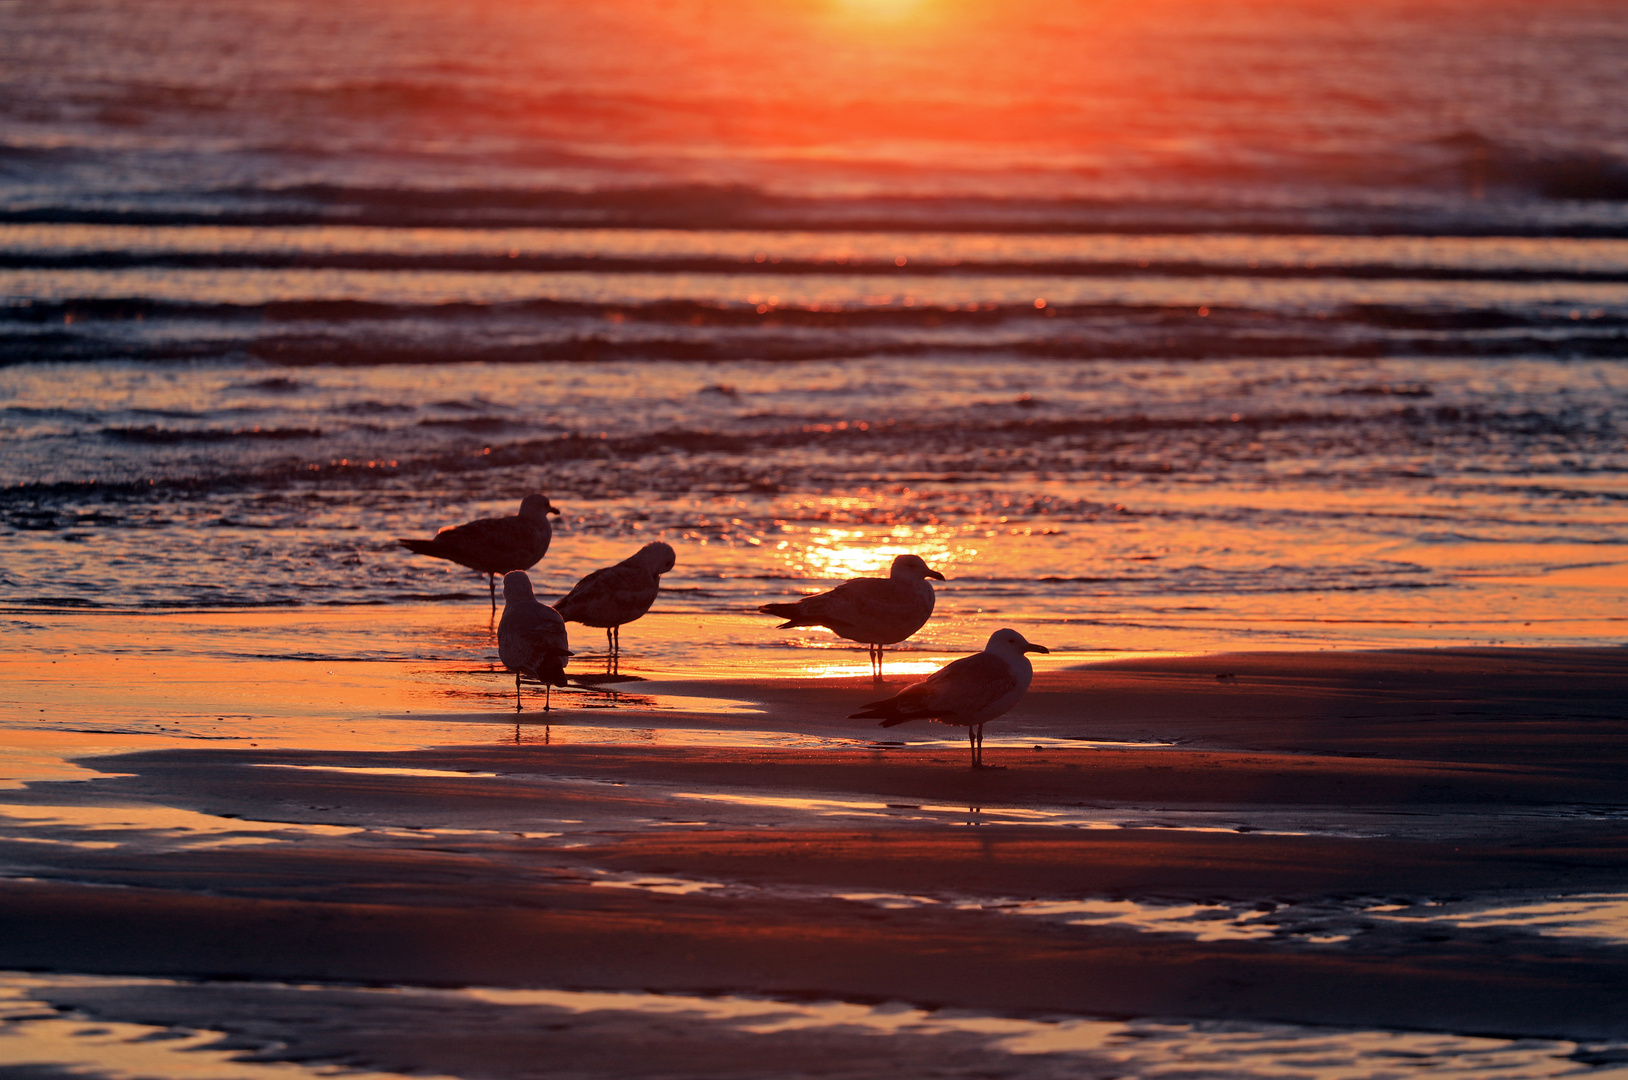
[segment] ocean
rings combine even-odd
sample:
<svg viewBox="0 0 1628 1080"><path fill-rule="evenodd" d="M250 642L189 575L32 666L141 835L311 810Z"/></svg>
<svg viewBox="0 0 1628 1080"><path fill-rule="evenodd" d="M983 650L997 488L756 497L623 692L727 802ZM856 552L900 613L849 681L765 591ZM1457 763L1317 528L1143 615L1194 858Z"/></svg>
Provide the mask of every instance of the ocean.
<svg viewBox="0 0 1628 1080"><path fill-rule="evenodd" d="M1628 524L1624 429L1628 389L1628 21L1614 2L1337 4L1306 0L995 5L981 0L393 3L12 1L0 4L0 597L14 611L443 605L450 620L486 599L480 576L404 552L393 540L513 508L532 490L567 508L553 550L534 573L545 594L657 537L679 550L658 613L739 615L918 551L950 578L920 645L955 652L1012 623L1068 653L1439 644L1621 642ZM646 658L668 670L707 670L727 652L777 671L830 638L775 634L764 620Z"/></svg>

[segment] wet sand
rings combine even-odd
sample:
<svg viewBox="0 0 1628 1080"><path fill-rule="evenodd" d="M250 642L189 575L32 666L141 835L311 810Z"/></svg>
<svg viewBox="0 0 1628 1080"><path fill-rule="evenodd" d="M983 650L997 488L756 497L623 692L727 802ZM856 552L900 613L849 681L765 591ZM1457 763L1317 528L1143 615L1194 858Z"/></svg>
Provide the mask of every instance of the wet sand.
<svg viewBox="0 0 1628 1080"><path fill-rule="evenodd" d="M873 730L843 717L876 694L866 679L721 679L620 684L626 694L549 714L453 711L359 720L361 735L316 745L177 742L80 761L80 782L40 781L7 793L0 909L0 968L183 981L95 987L52 984L34 996L105 1019L228 1031L271 1058L486 1076L551 1075L598 1045L599 1074L654 1075L664 1053L713 1055L718 1076L768 1055L847 1057L859 1036L744 1036L700 1025L628 1042L607 1019L559 1021L559 1035L493 1030L488 1012L443 998L390 1016L331 1003L330 1023L290 1019L265 996L293 984L342 999L345 986L533 988L885 1003L1013 1017L1173 1018L1610 1042L1628 1039L1628 650L1602 649L1239 654L1126 661L1044 672L1012 716L990 726L989 771L970 771L959 728ZM1466 905L1534 903L1597 896L1616 931L1589 935L1448 916ZM366 747L367 724L409 723L388 750ZM468 732L461 741L408 748L414 730ZM975 1039L947 1057L969 1068L991 1050ZM555 1065L515 1063L552 1045ZM869 1035L862 1060L886 1067Z"/></svg>

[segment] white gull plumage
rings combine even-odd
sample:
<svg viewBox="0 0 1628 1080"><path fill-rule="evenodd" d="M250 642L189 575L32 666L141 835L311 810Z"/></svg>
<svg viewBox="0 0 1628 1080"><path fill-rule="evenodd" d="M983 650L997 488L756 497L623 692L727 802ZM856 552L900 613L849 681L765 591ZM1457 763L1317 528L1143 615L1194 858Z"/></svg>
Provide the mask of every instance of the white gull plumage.
<svg viewBox="0 0 1628 1080"><path fill-rule="evenodd" d="M1046 647L1029 642L1013 629L1001 629L992 634L982 652L955 660L921 682L915 683L888 699L868 704L850 719L881 719L884 728L920 718L967 727L973 769L982 768L983 724L1006 713L1022 698L1032 681L1033 671L1027 652L1050 653Z"/></svg>
<svg viewBox="0 0 1628 1080"><path fill-rule="evenodd" d="M655 541L616 565L593 571L577 583L554 607L563 619L606 630L608 655L613 661L619 654L619 629L621 625L637 620L648 612L659 592L661 575L673 569L676 563L676 555L672 546Z"/></svg>
<svg viewBox="0 0 1628 1080"><path fill-rule="evenodd" d="M777 629L823 625L846 639L869 644L874 677L880 682L882 646L901 642L919 630L933 613L936 592L926 579L946 580L941 573L928 567L920 555L902 554L894 558L888 579L860 578L850 580L828 591L793 602L762 605L759 610L788 620Z"/></svg>
<svg viewBox="0 0 1628 1080"><path fill-rule="evenodd" d="M516 674L516 711L521 711L520 687L521 675L527 675L545 685L545 711L550 711L550 687L567 685L564 670L571 654L565 624L558 612L536 600L529 576L524 571L512 571L503 576L505 604L498 628L499 658L506 668Z"/></svg>

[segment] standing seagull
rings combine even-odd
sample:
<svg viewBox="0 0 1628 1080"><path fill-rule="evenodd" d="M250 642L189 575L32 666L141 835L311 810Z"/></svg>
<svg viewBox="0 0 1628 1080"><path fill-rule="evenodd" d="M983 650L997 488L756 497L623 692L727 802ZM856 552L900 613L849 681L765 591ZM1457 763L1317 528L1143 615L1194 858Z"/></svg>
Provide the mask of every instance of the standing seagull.
<svg viewBox="0 0 1628 1080"><path fill-rule="evenodd" d="M627 559L613 566L596 570L579 581L567 595L555 603L555 608L563 619L607 630L608 664L619 658L619 625L637 620L648 612L659 591L661 575L673 569L677 560L673 548L661 541L647 545Z"/></svg>
<svg viewBox="0 0 1628 1080"><path fill-rule="evenodd" d="M863 578L852 579L831 590L790 603L765 604L758 610L788 620L777 629L811 626L825 626L844 638L868 644L874 679L880 683L883 646L903 641L921 628L934 611L935 592L925 579L946 580L940 572L930 569L920 556L904 553L894 559L887 579Z"/></svg>
<svg viewBox="0 0 1628 1080"><path fill-rule="evenodd" d="M462 525L442 529L430 540L398 539L398 543L415 553L446 559L488 575L493 611L496 612L495 575L531 568L546 555L552 536L552 527L547 515L561 513L544 494L532 494L525 497L516 516L478 519Z"/></svg>
<svg viewBox="0 0 1628 1080"><path fill-rule="evenodd" d="M565 624L558 612L536 600L529 576L524 571L511 571L504 576L505 607L497 630L499 657L506 668L516 673L516 710L521 712L520 681L523 674L544 683L545 688L545 712L550 710L550 687L567 685L564 668L571 654Z"/></svg>
<svg viewBox="0 0 1628 1080"><path fill-rule="evenodd" d="M882 727L891 727L917 718L967 726L973 769L985 768L982 762L983 724L1006 713L1021 699L1032 681L1033 669L1025 653L1050 653L1047 647L1030 643L1016 630L1003 629L993 633L982 652L955 660L921 682L915 683L886 700L870 703L849 719L882 719Z"/></svg>

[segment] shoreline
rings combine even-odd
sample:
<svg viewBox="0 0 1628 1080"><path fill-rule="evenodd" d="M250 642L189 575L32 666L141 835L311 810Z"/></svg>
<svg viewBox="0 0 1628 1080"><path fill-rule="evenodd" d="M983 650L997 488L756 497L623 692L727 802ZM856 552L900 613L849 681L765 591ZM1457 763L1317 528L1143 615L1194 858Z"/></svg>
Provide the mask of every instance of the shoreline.
<svg viewBox="0 0 1628 1080"><path fill-rule="evenodd" d="M1476 923L1473 907L1592 896L1628 909L1628 649L1387 651L1145 658L1042 672L1018 709L990 725L992 771L969 771L956 729L912 724L926 743L886 746L845 714L876 692L867 679L724 679L641 683L618 708L513 714L376 715L321 745L299 747L297 735L324 730L314 717L267 745L186 741L76 762L92 779L32 782L5 795L0 855L12 868L0 891L0 968L217 980L534 987L877 1000L1028 1015L1161 1016L1573 1039L1628 1039L1628 922L1620 939ZM1042 916L1048 903L1121 911L1098 921ZM462 735L439 745L410 745L415 732ZM366 746L370 725L394 732L386 746ZM778 731L781 745L732 737Z"/></svg>

